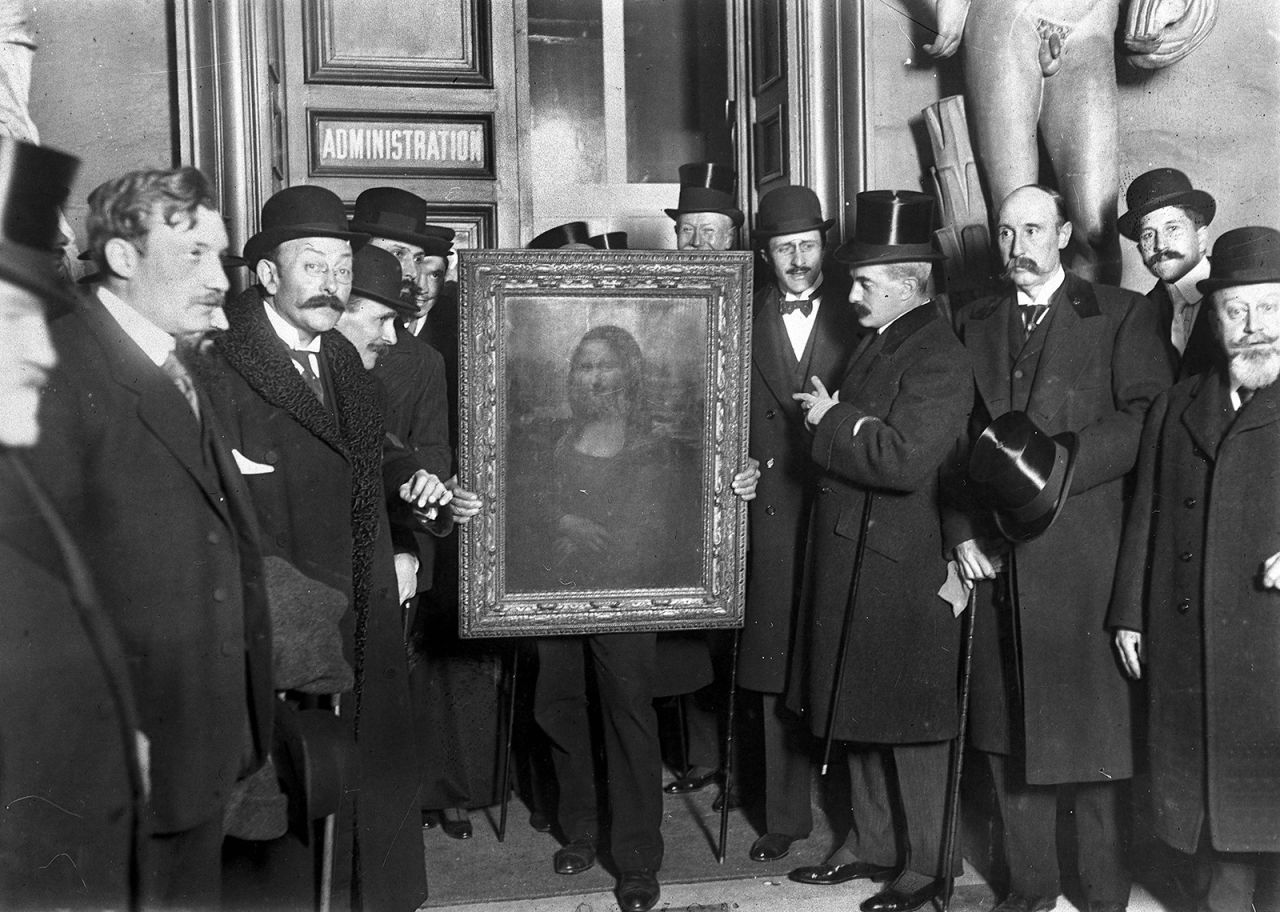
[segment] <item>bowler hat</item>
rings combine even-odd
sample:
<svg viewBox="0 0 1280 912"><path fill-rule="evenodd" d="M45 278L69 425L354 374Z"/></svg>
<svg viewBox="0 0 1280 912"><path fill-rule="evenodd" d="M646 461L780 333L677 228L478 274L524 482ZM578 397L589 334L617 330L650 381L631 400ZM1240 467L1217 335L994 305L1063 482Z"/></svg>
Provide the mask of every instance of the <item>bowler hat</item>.
<svg viewBox="0 0 1280 912"><path fill-rule="evenodd" d="M626 232L617 231L604 233L590 237L587 242L593 247L604 250L613 249L628 249L628 237Z"/></svg>
<svg viewBox="0 0 1280 912"><path fill-rule="evenodd" d="M351 230L365 233L377 237L400 241L420 247L429 255L448 257L454 233L451 229L426 226L427 204L421 197L397 187L375 187L363 191L356 199L350 225Z"/></svg>
<svg viewBox="0 0 1280 912"><path fill-rule="evenodd" d="M980 499L992 510L997 527L1012 542L1027 542L1041 535L1055 520L1065 504L1073 475L1078 441L1075 434L1069 432L1050 437L1025 412L1015 411L1004 414L990 423L974 445L969 464L969 478L978 486Z"/></svg>
<svg viewBox="0 0 1280 912"><path fill-rule="evenodd" d="M770 191L760 200L753 237L764 240L771 237L817 230L825 232L834 224L834 219L823 219L820 202L813 190L802 186L783 186Z"/></svg>
<svg viewBox="0 0 1280 912"><path fill-rule="evenodd" d="M405 317L417 316L417 307L401 296L402 272L399 260L389 252L372 245L366 245L353 255L353 272L351 296L371 299L392 308Z"/></svg>
<svg viewBox="0 0 1280 912"><path fill-rule="evenodd" d="M735 227L740 227L744 220L744 214L736 205L737 172L732 168L723 164L707 162L696 162L682 165L678 168L681 187L676 208L663 210L673 219L684 213L708 212L721 214L730 217Z"/></svg>
<svg viewBox="0 0 1280 912"><path fill-rule="evenodd" d="M929 262L943 259L943 254L932 245L934 198L926 193L904 190L875 190L857 193L856 200L854 236L833 253L835 259L850 266L913 262Z"/></svg>
<svg viewBox="0 0 1280 912"><path fill-rule="evenodd" d="M58 249L62 238L59 209L66 200L80 163L79 159L62 152L0 135L0 277L44 299L50 305L60 310L72 300L70 287L57 270Z"/></svg>
<svg viewBox="0 0 1280 912"><path fill-rule="evenodd" d="M587 224L581 221L574 221L554 227L543 232L535 237L526 245L528 249L558 249L570 244L588 244L590 240L589 230Z"/></svg>
<svg viewBox="0 0 1280 912"><path fill-rule="evenodd" d="M302 238L321 237L337 238L350 241L353 249L357 249L369 240L369 233L349 230L344 206L339 197L328 189L313 185L299 185L281 190L268 199L262 208L259 232L251 237L245 244L243 255L250 269L256 268L258 262L283 242Z"/></svg>
<svg viewBox="0 0 1280 912"><path fill-rule="evenodd" d="M1203 295L1224 287L1265 283L1280 283L1280 231L1268 227L1255 226L1233 229L1222 234L1217 240L1209 257L1211 269L1209 277L1196 283L1198 289Z"/></svg>
<svg viewBox="0 0 1280 912"><path fill-rule="evenodd" d="M1194 189L1188 177L1181 171L1171 168L1160 168L1146 172L1133 180L1126 191L1126 202L1129 210L1118 218L1118 229L1123 236L1136 241L1139 235L1141 219L1149 213L1168 206L1186 206L1199 212L1203 217L1206 225L1211 222L1216 212L1216 204L1214 198L1206 192Z"/></svg>

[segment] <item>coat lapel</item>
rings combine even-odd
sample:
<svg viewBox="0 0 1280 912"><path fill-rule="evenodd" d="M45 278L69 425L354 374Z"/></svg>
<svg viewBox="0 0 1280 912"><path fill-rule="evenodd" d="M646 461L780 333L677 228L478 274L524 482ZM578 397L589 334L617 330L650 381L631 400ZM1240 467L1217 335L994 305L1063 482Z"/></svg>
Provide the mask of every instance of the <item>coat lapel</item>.
<svg viewBox="0 0 1280 912"><path fill-rule="evenodd" d="M771 394L784 409L798 413L798 405L792 398L795 360L783 325L778 316L777 304L779 295L776 286L771 285L756 296L752 331L753 335L752 359Z"/></svg>
<svg viewBox="0 0 1280 912"><path fill-rule="evenodd" d="M1094 290L1089 283L1068 272L1062 286L1053 296L1049 326L1028 405L1028 413L1038 422L1048 426L1061 409L1080 374L1100 348L1107 322L1101 313Z"/></svg>
<svg viewBox="0 0 1280 912"><path fill-rule="evenodd" d="M1226 432L1226 437L1232 437L1273 423L1280 419L1280 380L1270 386L1258 389L1252 398L1236 415Z"/></svg>
<svg viewBox="0 0 1280 912"><path fill-rule="evenodd" d="M1009 411L1010 401L1009 367L1011 356L1008 334L1008 323L1014 303L1011 293L983 302L976 302L974 311L964 325L964 343L971 352L977 390L990 416L995 417Z"/></svg>
<svg viewBox="0 0 1280 912"><path fill-rule="evenodd" d="M856 346L860 331L849 304L835 295L829 295L824 292L813 330L812 351L808 373L821 377L829 390L837 389L842 384L849 362L849 356Z"/></svg>
<svg viewBox="0 0 1280 912"><path fill-rule="evenodd" d="M1197 446L1210 460L1215 460L1219 445L1235 417L1230 401L1227 377L1223 371L1215 370L1200 376L1192 390L1190 402L1180 418ZM1273 391L1270 399L1274 406L1275 399Z"/></svg>

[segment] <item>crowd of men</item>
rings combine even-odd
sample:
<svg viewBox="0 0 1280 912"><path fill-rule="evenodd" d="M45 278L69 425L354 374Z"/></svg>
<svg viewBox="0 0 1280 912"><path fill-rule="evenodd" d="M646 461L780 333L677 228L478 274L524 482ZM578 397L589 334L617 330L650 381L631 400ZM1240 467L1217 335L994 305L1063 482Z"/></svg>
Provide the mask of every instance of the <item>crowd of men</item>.
<svg viewBox="0 0 1280 912"><path fill-rule="evenodd" d="M911 912L941 898L962 863L951 795L960 739L985 763L995 790L1008 878L995 912L1049 911L1061 896L1059 805L1071 810L1078 881L1090 912L1124 910L1131 892L1128 779L1145 775L1144 819L1170 847L1196 860L1187 888L1212 912L1278 908L1280 887L1280 230L1235 227L1208 245L1215 200L1170 168L1134 180L1119 225L1158 282L1144 295L1080 279L1061 264L1073 230L1058 192L1030 184L1000 200L996 234L1003 289L957 308L936 294L933 198L910 190L859 193L853 235L827 257L830 220L811 189L785 186L762 197L751 236L762 266L753 304L749 463L732 477L733 492L750 504L746 617L737 650L745 740L763 750L763 781L725 781L723 644L701 636L639 633L541 638L533 712L558 783L559 805L533 808L558 828L557 873L579 874L608 846L625 912L651 910L660 899L662 795L722 784L721 802L763 804L765 831L748 850L755 861L777 861L810 832L812 763L838 741L852 788L849 834L822 864L793 869L791 880L821 889L864 878L882 884L863 912ZM456 696L422 670L447 661L422 634L421 606L456 570L448 542L485 505L455 475L457 333L430 333L453 235L427 223L427 202L395 187L366 190L350 220L339 197L315 185L278 191L236 260L208 181L192 168L128 172L91 192L86 230L95 276L76 290L57 269L58 223L78 162L56 151L0 139L0 706L0 907L417 909L428 893L419 822L429 809L456 839L471 835L464 809L495 800L491 785L457 786L449 751L430 752ZM678 249L731 250L744 223L730 169L700 163L683 168L674 232ZM690 730L681 775L664 786L655 697L683 693ZM574 222L534 238L531 248L626 246ZM606 326L578 346L597 361L618 360L622 331ZM607 768L608 833L598 813L599 754ZM229 270L248 268L247 290L229 301Z"/></svg>

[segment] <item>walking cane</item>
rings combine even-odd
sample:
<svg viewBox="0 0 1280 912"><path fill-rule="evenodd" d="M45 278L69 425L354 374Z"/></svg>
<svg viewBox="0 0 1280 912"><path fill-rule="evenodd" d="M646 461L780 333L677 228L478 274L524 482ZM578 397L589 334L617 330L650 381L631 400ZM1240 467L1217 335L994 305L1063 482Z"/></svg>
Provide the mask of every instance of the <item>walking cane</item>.
<svg viewBox="0 0 1280 912"><path fill-rule="evenodd" d="M731 658L728 713L724 749L724 769L723 798L720 814L719 844L717 858L718 864L723 864L727 854L728 818L730 807L730 796L732 792L734 767L733 760L733 747L735 730L736 704L736 683L741 627L734 630Z"/></svg>
<svg viewBox="0 0 1280 912"><path fill-rule="evenodd" d="M852 631L852 616L858 593L861 571L864 558L874 492L867 490L861 520L859 540L853 566L851 596L846 607L836 668L836 674L830 699L823 757L820 774L825 776L828 769L833 739L833 734L845 673L845 668Z"/></svg>
<svg viewBox="0 0 1280 912"><path fill-rule="evenodd" d="M506 735L501 778L501 796L500 817L497 838L500 843L504 841L508 814L510 790L510 771L516 709L516 691L520 654L519 641L513 644L511 658L507 675L507 704Z"/></svg>
<svg viewBox="0 0 1280 912"><path fill-rule="evenodd" d="M941 912L948 912L953 893L955 876L952 864L959 819L960 801L960 786L963 767L971 677L971 670L974 635L977 581L970 588L963 634L963 650L959 699L960 711L958 728L949 775L949 790L944 817L945 825L942 855L942 862L945 866L944 887L942 899Z"/></svg>

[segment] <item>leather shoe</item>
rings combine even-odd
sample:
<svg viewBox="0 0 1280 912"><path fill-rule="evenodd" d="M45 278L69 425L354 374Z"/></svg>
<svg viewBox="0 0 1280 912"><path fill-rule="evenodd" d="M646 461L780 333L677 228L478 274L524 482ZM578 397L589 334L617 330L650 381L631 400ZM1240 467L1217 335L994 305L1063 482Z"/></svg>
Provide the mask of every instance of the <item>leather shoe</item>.
<svg viewBox="0 0 1280 912"><path fill-rule="evenodd" d="M1048 912L1056 907L1058 896L1028 896L1016 893L1010 893L1003 901L994 908L992 912Z"/></svg>
<svg viewBox="0 0 1280 912"><path fill-rule="evenodd" d="M617 899L623 912L647 912L655 906L660 896L660 886L655 873L646 869L621 872L617 892Z"/></svg>
<svg viewBox="0 0 1280 912"><path fill-rule="evenodd" d="M663 786L663 792L667 794L684 794L693 792L701 789L719 778L720 772L717 768L704 774L684 776L675 779Z"/></svg>
<svg viewBox="0 0 1280 912"><path fill-rule="evenodd" d="M893 867L884 867L866 862L856 861L850 863L835 865L826 864L800 867L793 870L788 874L789 879L797 883L817 885L835 885L861 878L869 879L875 882L887 881L896 873Z"/></svg>
<svg viewBox="0 0 1280 912"><path fill-rule="evenodd" d="M941 893L942 881L938 879L915 891L903 891L891 886L863 901L859 908L864 912L913 912L933 900Z"/></svg>
<svg viewBox="0 0 1280 912"><path fill-rule="evenodd" d="M572 841L556 851L553 858L553 866L556 873L564 875L571 875L580 873L594 867L596 852L594 840L585 839Z"/></svg>
<svg viewBox="0 0 1280 912"><path fill-rule="evenodd" d="M529 824L531 828L538 832L550 832L552 828L552 821L544 812L534 810L529 814Z"/></svg>
<svg viewBox="0 0 1280 912"><path fill-rule="evenodd" d="M766 862L777 860L786 856L789 852L789 848L796 838L789 835L777 833L765 833L754 841L749 851L749 856L753 861Z"/></svg>
<svg viewBox="0 0 1280 912"><path fill-rule="evenodd" d="M742 807L742 803L741 798L735 788L728 793L728 806L731 811ZM722 790L713 802L712 807L713 812L720 813L724 808L726 797L726 793Z"/></svg>
<svg viewBox="0 0 1280 912"><path fill-rule="evenodd" d="M473 828L470 819L453 820L455 819L442 818L440 825L445 834L455 839L464 840L472 838L473 834Z"/></svg>

